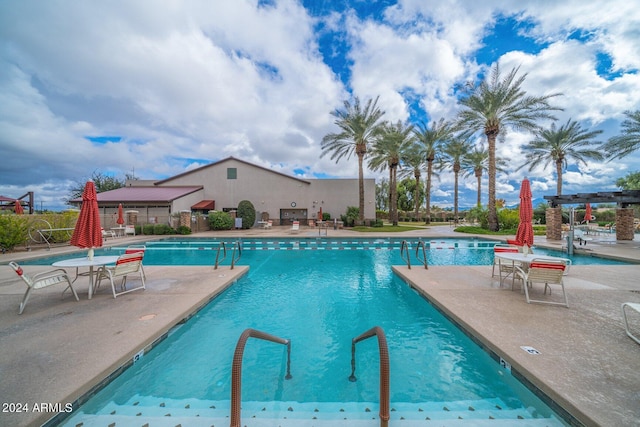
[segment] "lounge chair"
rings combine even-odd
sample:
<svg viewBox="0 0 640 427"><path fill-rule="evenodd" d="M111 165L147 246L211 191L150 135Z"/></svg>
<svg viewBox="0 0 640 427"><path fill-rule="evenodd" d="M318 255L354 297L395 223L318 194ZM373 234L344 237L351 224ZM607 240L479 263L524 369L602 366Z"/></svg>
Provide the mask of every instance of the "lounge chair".
<svg viewBox="0 0 640 427"><path fill-rule="evenodd" d="M116 233L112 230L105 230L102 226L101 229L102 236L105 240L108 237L114 238L116 237Z"/></svg>
<svg viewBox="0 0 640 427"><path fill-rule="evenodd" d="M516 277L514 273L515 273L515 267L518 266L523 267L520 263L514 261L508 262L497 257L494 257L494 261L492 269L492 277L494 277L496 270L496 265L498 268L498 272L500 280L500 286L502 286L504 279L511 275L512 277L512 288ZM496 244L493 249L495 253L503 252L516 253L520 252L517 245L509 244Z"/></svg>
<svg viewBox="0 0 640 427"><path fill-rule="evenodd" d="M625 310L625 306L639 313L640 313L640 303L635 303L627 302L622 304L621 308L625 330L628 336L639 344L640 344L640 339L631 333L628 322L627 314Z"/></svg>
<svg viewBox="0 0 640 427"><path fill-rule="evenodd" d="M22 314L27 303L32 290L39 289L54 285L61 283L68 286L64 289L70 288L76 300L79 301L78 295L72 286L72 282L67 273L64 269L56 269L43 272L30 276L24 273L23 268L15 262L10 262L9 264L25 283L28 287L19 308L19 314Z"/></svg>
<svg viewBox="0 0 640 427"><path fill-rule="evenodd" d="M146 246L141 244L137 245L129 245L125 250L125 254L128 254L141 252L144 254L146 250ZM146 275L141 261L141 265L140 268L141 268L144 279L146 280Z"/></svg>
<svg viewBox="0 0 640 427"><path fill-rule="evenodd" d="M300 225L299 221L293 221L293 224L291 229L290 230L291 233L298 233L300 229Z"/></svg>
<svg viewBox="0 0 640 427"><path fill-rule="evenodd" d="M121 255L116 262L115 266L104 266L99 269L97 273L97 279L94 292L98 289L101 283L102 279L108 279L111 284L114 300L119 295L141 289L146 289L145 284L145 277L142 268L142 261L144 256L144 252L138 252ZM126 285L127 275L137 273L140 275L141 285L130 289L126 289ZM116 292L116 286L113 280L119 277L123 278L120 284L120 291Z"/></svg>
<svg viewBox="0 0 640 427"><path fill-rule="evenodd" d="M554 260L542 258L534 258L531 262L527 271L520 267L516 267L516 274L521 277L524 283L523 287L526 297L527 303L536 303L556 305L562 305L569 308L565 287L563 281L564 272L566 267L566 260ZM551 295L551 285L560 285L563 295L563 302L559 302L548 300L535 300L530 298L529 293L529 288L533 288L533 283L544 283L544 295L548 288Z"/></svg>

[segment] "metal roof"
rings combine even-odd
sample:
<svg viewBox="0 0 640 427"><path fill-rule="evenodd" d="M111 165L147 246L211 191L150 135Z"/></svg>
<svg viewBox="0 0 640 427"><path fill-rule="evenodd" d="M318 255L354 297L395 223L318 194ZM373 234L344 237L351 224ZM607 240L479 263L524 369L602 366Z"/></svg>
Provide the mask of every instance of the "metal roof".
<svg viewBox="0 0 640 427"><path fill-rule="evenodd" d="M203 186L181 186L171 187L173 186L135 187L123 187L118 189L97 193L98 203L125 203L129 202L150 203L168 203L192 193L203 189ZM73 202L82 202L81 198L70 201Z"/></svg>

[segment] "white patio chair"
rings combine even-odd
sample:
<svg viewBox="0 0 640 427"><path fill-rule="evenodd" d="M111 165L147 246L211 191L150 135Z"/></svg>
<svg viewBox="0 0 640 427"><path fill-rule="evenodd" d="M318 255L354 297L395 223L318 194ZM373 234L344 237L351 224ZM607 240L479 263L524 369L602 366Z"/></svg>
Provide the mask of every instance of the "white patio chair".
<svg viewBox="0 0 640 427"><path fill-rule="evenodd" d="M115 231L111 230L105 230L102 226L101 229L102 236L105 240L108 237L115 238L116 236L116 235Z"/></svg>
<svg viewBox="0 0 640 427"><path fill-rule="evenodd" d="M300 225L299 221L293 221L293 224L291 229L290 230L291 233L298 233L300 229Z"/></svg>
<svg viewBox="0 0 640 427"><path fill-rule="evenodd" d="M56 269L43 272L30 276L24 273L22 267L15 262L10 262L9 264L25 283L28 287L19 308L19 314L22 314L27 303L32 290L36 289L40 289L61 283L66 283L68 288L70 288L76 300L79 301L78 295L72 286L72 282L67 273L64 269Z"/></svg>
<svg viewBox="0 0 640 427"><path fill-rule="evenodd" d="M564 272L566 268L566 260L554 260L542 258L534 258L529 265L528 270L524 271L521 267L516 267L516 274L521 277L524 283L523 287L526 297L527 303L535 303L557 305L562 305L568 308L568 300L563 280ZM533 290L533 283L544 283L544 295L549 288L549 295L551 295L551 285L560 285L563 295L563 302L558 302L550 300L542 300L530 298L529 289Z"/></svg>
<svg viewBox="0 0 640 427"><path fill-rule="evenodd" d="M498 271L500 282L500 286L502 286L504 279L511 275L512 277L512 287L515 280L515 267L518 266L523 267L520 263L513 261L506 261L494 256L494 261L492 269L492 277L494 277L496 270L496 265L498 267ZM519 249L517 245L509 244L496 244L493 249L494 254L502 252L514 253L518 253Z"/></svg>
<svg viewBox="0 0 640 427"><path fill-rule="evenodd" d="M135 245L129 245L125 250L125 254L128 254L140 252L145 253L146 249L146 246L142 244L137 244L139 245L133 244ZM144 279L146 280L146 275L142 262L141 263L140 269L141 268Z"/></svg>
<svg viewBox="0 0 640 427"><path fill-rule="evenodd" d="M99 269L97 273L97 278L94 293L100 286L102 279L108 279L111 285L114 299L119 295L142 289L146 289L145 284L145 277L142 268L142 261L145 253L140 251L121 255L116 262L115 266L104 266ZM128 275L136 273L140 274L141 285L130 289L126 289L126 283ZM120 276L122 279L120 285L120 291L116 291L116 286L114 280Z"/></svg>
<svg viewBox="0 0 640 427"><path fill-rule="evenodd" d="M135 226L133 225L126 225L124 230L124 234L125 236L130 234L134 236L136 235L135 232Z"/></svg>

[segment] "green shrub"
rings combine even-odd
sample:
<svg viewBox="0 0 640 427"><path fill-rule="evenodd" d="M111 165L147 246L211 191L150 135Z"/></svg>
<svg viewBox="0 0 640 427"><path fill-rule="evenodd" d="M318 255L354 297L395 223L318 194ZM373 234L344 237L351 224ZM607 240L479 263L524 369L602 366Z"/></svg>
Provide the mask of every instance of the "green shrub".
<svg viewBox="0 0 640 427"><path fill-rule="evenodd" d="M330 213L324 212L323 211L322 220L325 221L329 221L331 220L331 216Z"/></svg>
<svg viewBox="0 0 640 427"><path fill-rule="evenodd" d="M500 229L507 229L505 230L513 229L517 229L519 222L519 213L518 209L502 209L498 211L498 220L500 225Z"/></svg>
<svg viewBox="0 0 640 427"><path fill-rule="evenodd" d="M192 231L190 227L184 225L180 225L177 229L177 233L183 235L188 235L192 233Z"/></svg>
<svg viewBox="0 0 640 427"><path fill-rule="evenodd" d="M237 215L238 218L242 218L242 228L247 229L252 228L254 224L256 219L256 212L254 207L252 203L247 200L243 200L238 204Z"/></svg>
<svg viewBox="0 0 640 427"><path fill-rule="evenodd" d="M11 214L0 214L0 247L4 250L13 250L17 246L25 243L28 239L28 221L22 216Z"/></svg>
<svg viewBox="0 0 640 427"><path fill-rule="evenodd" d="M158 235L164 235L173 234L174 231L173 228L166 224L155 224L153 227L153 234Z"/></svg>
<svg viewBox="0 0 640 427"><path fill-rule="evenodd" d="M352 227L355 225L355 221L357 221L359 216L359 208L357 207L349 206L351 207L347 207L347 210L345 215L341 215L341 219L346 227Z"/></svg>
<svg viewBox="0 0 640 427"><path fill-rule="evenodd" d="M147 235L153 235L154 233L154 228L155 224L144 224L142 227L142 234Z"/></svg>
<svg viewBox="0 0 640 427"><path fill-rule="evenodd" d="M213 230L229 230L233 228L234 222L232 217L228 213L220 211L209 211L208 219L209 219L210 228Z"/></svg>
<svg viewBox="0 0 640 427"><path fill-rule="evenodd" d="M381 219L377 219L370 225L373 227L383 227L383 220Z"/></svg>

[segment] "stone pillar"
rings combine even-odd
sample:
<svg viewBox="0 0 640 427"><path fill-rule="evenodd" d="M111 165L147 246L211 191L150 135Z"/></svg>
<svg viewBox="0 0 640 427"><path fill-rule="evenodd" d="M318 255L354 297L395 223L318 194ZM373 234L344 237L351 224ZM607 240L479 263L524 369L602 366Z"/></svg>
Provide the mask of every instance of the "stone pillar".
<svg viewBox="0 0 640 427"><path fill-rule="evenodd" d="M554 208L546 208L546 238L549 240L562 240L562 207L558 207Z"/></svg>
<svg viewBox="0 0 640 427"><path fill-rule="evenodd" d="M634 213L632 208L617 208L616 211L616 240L634 240Z"/></svg>
<svg viewBox="0 0 640 427"><path fill-rule="evenodd" d="M191 211L189 210L184 210L180 211L180 218L179 225L182 226L189 227L187 228L191 229Z"/></svg>
<svg viewBox="0 0 640 427"><path fill-rule="evenodd" d="M138 211L134 210L129 210L131 211L126 211L127 223L129 225L136 225L137 223L137 219Z"/></svg>

